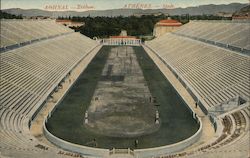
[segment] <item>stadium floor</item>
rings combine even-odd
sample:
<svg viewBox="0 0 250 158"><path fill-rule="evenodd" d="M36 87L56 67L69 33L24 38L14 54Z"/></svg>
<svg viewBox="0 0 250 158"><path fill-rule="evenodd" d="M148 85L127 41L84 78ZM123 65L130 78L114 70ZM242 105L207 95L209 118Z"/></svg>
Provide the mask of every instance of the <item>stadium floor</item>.
<svg viewBox="0 0 250 158"><path fill-rule="evenodd" d="M156 97L159 105L160 103L159 109L161 121L161 126L159 130L151 134L130 138L123 138L103 136L92 132L85 127L83 123L84 114L89 105L99 80L110 51L112 47L110 46L104 46L81 75L76 83L65 97L57 109L48 122L47 127L51 133L58 137L73 143L90 146L94 146L93 139L96 139L97 147L104 148L134 148L134 140L138 138L139 143L137 148L144 148L155 147L175 143L184 139L190 136L196 132L198 128L198 125L188 110L185 104L170 83L165 78L158 69L157 67L145 52L142 47L133 47L147 84L152 95Z"/></svg>
<svg viewBox="0 0 250 158"><path fill-rule="evenodd" d="M135 52L133 48L124 46L125 47L120 47L112 48L109 54L109 56L102 71L102 76L97 85L89 107L85 114L88 115L85 125L95 133L108 136L117 137L133 137L145 135L152 133L158 130L160 126L160 123L157 124L155 119L157 110L151 94L148 87L147 83L144 78L143 73L139 65Z"/></svg>

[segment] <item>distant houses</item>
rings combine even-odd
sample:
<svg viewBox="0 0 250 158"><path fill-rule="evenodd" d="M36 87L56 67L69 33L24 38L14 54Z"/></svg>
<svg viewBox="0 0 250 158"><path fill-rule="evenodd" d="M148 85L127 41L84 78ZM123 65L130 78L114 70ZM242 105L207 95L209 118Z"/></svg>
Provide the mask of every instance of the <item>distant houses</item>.
<svg viewBox="0 0 250 158"><path fill-rule="evenodd" d="M250 19L250 5L247 6L234 13L232 19L234 21L248 21L249 23Z"/></svg>

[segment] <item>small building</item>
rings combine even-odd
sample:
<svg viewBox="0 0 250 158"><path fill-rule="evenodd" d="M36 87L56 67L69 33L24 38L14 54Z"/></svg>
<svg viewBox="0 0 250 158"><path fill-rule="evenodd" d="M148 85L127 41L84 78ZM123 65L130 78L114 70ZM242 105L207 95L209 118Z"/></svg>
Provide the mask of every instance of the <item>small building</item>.
<svg viewBox="0 0 250 158"><path fill-rule="evenodd" d="M61 24L68 27L79 27L85 25L85 23L83 22L75 22L70 20L64 19L66 20L62 19L64 20L58 19L57 18L56 23Z"/></svg>
<svg viewBox="0 0 250 158"><path fill-rule="evenodd" d="M244 22L245 21L246 22L250 22L250 11L248 12L238 14L234 14L232 18L233 21L237 21Z"/></svg>
<svg viewBox="0 0 250 158"><path fill-rule="evenodd" d="M102 44L105 45L126 45L139 46L141 44L141 40L133 36L110 36L110 38L104 39L102 40Z"/></svg>
<svg viewBox="0 0 250 158"><path fill-rule="evenodd" d="M101 43L104 45L126 45L137 46L141 45L141 39L136 38L138 37L133 36L129 36L127 35L127 31L125 30L121 30L121 32L119 36L110 36L109 38L103 39L102 39Z"/></svg>
<svg viewBox="0 0 250 158"><path fill-rule="evenodd" d="M127 36L127 31L126 30L122 30L120 34L120 36Z"/></svg>
<svg viewBox="0 0 250 158"><path fill-rule="evenodd" d="M233 21L237 21L244 22L244 21L246 22L250 22L250 5L247 6L242 8L238 11L236 11L233 15L232 19Z"/></svg>
<svg viewBox="0 0 250 158"><path fill-rule="evenodd" d="M250 16L248 15L244 15L246 16L234 16L232 17L232 21L243 22L250 22Z"/></svg>
<svg viewBox="0 0 250 158"><path fill-rule="evenodd" d="M51 17L47 16L37 16L25 17L25 16L22 18L27 19L31 19L40 20L49 19L47 20L52 19Z"/></svg>
<svg viewBox="0 0 250 158"><path fill-rule="evenodd" d="M182 26L182 23L178 22L180 21L169 19L165 19L167 20L162 20L156 23L154 27L153 35L156 37L162 36L163 35L168 32L171 32L175 30L181 26Z"/></svg>
<svg viewBox="0 0 250 158"><path fill-rule="evenodd" d="M217 16L227 18L231 18L233 14L231 13L223 12L219 12L215 15Z"/></svg>

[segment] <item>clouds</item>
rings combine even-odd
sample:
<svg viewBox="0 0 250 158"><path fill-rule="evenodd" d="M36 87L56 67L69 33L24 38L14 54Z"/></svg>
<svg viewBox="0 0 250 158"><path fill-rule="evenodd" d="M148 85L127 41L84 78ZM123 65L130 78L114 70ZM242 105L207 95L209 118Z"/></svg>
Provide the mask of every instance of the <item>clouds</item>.
<svg viewBox="0 0 250 158"><path fill-rule="evenodd" d="M176 7L185 7L201 5L208 4L219 4L240 3L249 3L249 0L1 0L1 9L13 8L32 9L36 8L37 9L44 9L46 5L67 5L70 7L68 8L73 8L78 5L86 5L93 6L98 10L113 9L118 8L122 8L126 5L131 4L145 4L149 5L150 4L152 8L150 9L158 8L163 6L172 5Z"/></svg>

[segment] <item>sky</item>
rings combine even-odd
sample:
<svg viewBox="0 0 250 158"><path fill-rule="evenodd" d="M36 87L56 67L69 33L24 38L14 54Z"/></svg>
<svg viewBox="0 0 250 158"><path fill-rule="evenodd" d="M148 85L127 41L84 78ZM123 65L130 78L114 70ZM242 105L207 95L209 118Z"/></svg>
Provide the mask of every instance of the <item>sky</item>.
<svg viewBox="0 0 250 158"><path fill-rule="evenodd" d="M66 10L82 11L89 10L103 10L110 9L127 8L134 9L138 8L143 9L155 9L166 8L168 9L181 7L185 8L185 7L202 5L209 4L218 4L241 3L249 3L250 0L1 0L1 9L15 8L30 9L39 9L55 11Z"/></svg>

